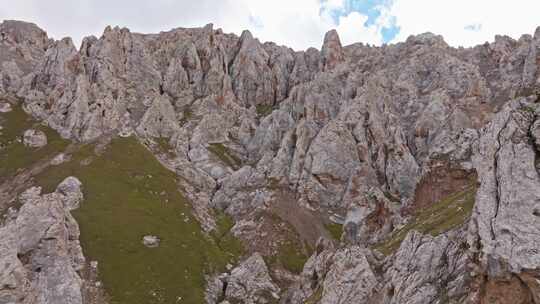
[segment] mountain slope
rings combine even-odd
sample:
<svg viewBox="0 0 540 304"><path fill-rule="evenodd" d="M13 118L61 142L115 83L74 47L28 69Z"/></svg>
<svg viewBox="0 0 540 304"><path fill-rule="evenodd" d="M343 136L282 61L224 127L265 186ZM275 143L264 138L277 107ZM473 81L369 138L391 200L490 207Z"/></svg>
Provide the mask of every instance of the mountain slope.
<svg viewBox="0 0 540 304"><path fill-rule="evenodd" d="M215 235L228 217L233 220L226 233L229 241L242 240L246 260L223 274L210 273L198 288L206 287L206 302L292 303L539 303L539 275L538 206L536 154L540 53L540 30L517 40L498 35L493 42L466 49L449 47L440 36L428 33L409 37L406 42L378 47L355 44L343 47L335 30L327 33L320 51L313 48L299 52L271 43L261 43L245 30L240 37L213 29L213 25L190 29L181 28L157 34L132 33L128 29L107 27L100 38L87 37L78 51L69 38L53 42L36 25L8 20L0 25L1 109L21 108L34 119L52 129L73 144L56 150L74 158L63 165L72 166L80 144L97 143L106 154L135 149L115 146L116 137L134 137L178 180L178 188L191 204L194 217L207 236ZM45 166L39 173L30 169L40 162L32 159L20 171L3 174L1 209L6 209L17 193L34 182L54 184L46 176L58 169ZM104 276L104 289L112 303L120 299ZM23 133L8 128L9 113L0 114L2 132ZM256 282L248 288L237 282L245 280ZM99 252L98 248L83 248L84 253ZM176 278L179 286L188 286L184 278ZM85 175L76 169L66 175ZM330 239L337 230L340 240ZM127 210L115 216L129 216ZM127 287L132 278L123 278ZM10 295L9 287L0 291Z"/></svg>

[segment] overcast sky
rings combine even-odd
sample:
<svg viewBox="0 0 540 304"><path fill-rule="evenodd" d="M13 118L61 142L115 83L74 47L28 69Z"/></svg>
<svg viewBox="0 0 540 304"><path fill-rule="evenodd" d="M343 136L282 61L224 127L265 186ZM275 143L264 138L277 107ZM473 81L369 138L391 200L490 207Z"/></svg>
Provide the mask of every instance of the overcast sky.
<svg viewBox="0 0 540 304"><path fill-rule="evenodd" d="M540 0L325 0L39 0L0 0L5 2L0 8L0 19L16 19L34 22L56 39L70 35L78 46L83 37L90 35L100 36L106 25L129 27L132 31L147 33L162 31L177 27L199 27L212 22L215 28L221 27L227 32L241 33L242 29L248 29L262 41L271 41L289 46L297 50L313 47L320 48L324 33L333 27L338 30L343 44L362 42L376 45L402 41L410 35L429 31L444 36L446 41L453 46L470 46L493 40L495 34L504 34L516 38L525 33L533 34L536 27L540 25Z"/></svg>

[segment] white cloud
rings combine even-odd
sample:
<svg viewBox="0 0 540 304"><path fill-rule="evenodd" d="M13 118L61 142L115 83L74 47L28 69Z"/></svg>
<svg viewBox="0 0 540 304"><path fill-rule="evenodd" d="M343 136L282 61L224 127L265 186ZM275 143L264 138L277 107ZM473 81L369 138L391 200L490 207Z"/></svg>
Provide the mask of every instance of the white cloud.
<svg viewBox="0 0 540 304"><path fill-rule="evenodd" d="M336 10L343 7L343 0L330 0L322 3L318 0L293 0L253 1L243 0L251 15L263 25L262 27L251 27L250 29L256 37L263 41L270 41L289 46L295 49L304 49L308 47L320 48L325 32L336 27L343 44L348 44L359 41L381 44L382 39L377 25L366 27L364 24L368 17L356 12L340 17L336 24L330 14L331 10Z"/></svg>
<svg viewBox="0 0 540 304"><path fill-rule="evenodd" d="M340 17L339 20L339 24L336 29L340 35L340 38L343 45L351 44L360 41L378 45L382 44L382 35L380 34L380 30L378 26L371 26L369 27L361 26L367 21L368 17L363 15L356 12L351 12L349 15ZM358 39L361 37L362 39Z"/></svg>
<svg viewBox="0 0 540 304"><path fill-rule="evenodd" d="M199 27L209 23L214 23L215 27L222 27L225 31L240 34L242 30L248 29L262 41L272 41L292 47L297 50L312 47L320 48L325 32L336 27L347 43L359 41L374 43L381 42L376 25L364 27L365 16L355 13L340 18L338 24L327 14L328 10L341 8L344 4L342 0L330 0L322 2L318 0L198 0L155 0L151 1L139 0L81 0L77 1L67 0L16 0L0 7L0 19L16 19L34 22L44 29L56 40L70 35L78 45L83 37L89 35L100 36L105 26L110 25L125 26L136 32L156 32L178 27Z"/></svg>
<svg viewBox="0 0 540 304"><path fill-rule="evenodd" d="M454 0L450 1L442 0L396 0L390 10L390 15L395 16L400 32L393 41L404 41L410 34L417 34L429 31L444 36L446 42L454 46L471 46L483 43L487 41L493 41L495 35L504 34L517 39L523 34L532 34L540 22L538 15L540 8L540 0L515 0L511 1L493 0ZM470 25L474 25L474 30L470 30Z"/></svg>
<svg viewBox="0 0 540 304"><path fill-rule="evenodd" d="M177 27L198 27L211 23L227 32L241 33L246 28L262 41L271 41L292 47L297 50L313 47L320 48L325 32L333 28L337 29L344 44L361 42L379 45L383 40L381 30L395 22L401 31L392 42L403 41L410 35L429 31L443 35L448 43L455 46L469 46L493 40L495 34L505 34L517 38L524 33L533 33L540 20L537 16L540 9L540 0L514 0L510 2L499 0L394 0L390 7L378 6L379 16L371 25L365 26L368 17L358 12L350 12L336 19L335 11L343 12L347 0L155 0L151 1L141 0L16 0L0 7L0 19L16 19L34 22L47 31L53 37L57 39L70 35L77 44L87 35L99 36L107 25L125 26L136 32L157 32Z"/></svg>

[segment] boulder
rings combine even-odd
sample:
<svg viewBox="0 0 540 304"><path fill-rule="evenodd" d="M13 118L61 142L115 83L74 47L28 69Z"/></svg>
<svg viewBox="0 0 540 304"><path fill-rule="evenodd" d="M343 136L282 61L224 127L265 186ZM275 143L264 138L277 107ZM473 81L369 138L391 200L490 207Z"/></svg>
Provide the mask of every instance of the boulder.
<svg viewBox="0 0 540 304"><path fill-rule="evenodd" d="M23 137L23 144L28 147L33 148L39 148L44 146L47 145L47 137L45 133L43 131L34 129L29 129L24 132Z"/></svg>
<svg viewBox="0 0 540 304"><path fill-rule="evenodd" d="M144 236L142 241L144 246L148 247L149 248L154 248L159 246L160 242L160 238L154 235L147 235L145 236Z"/></svg>
<svg viewBox="0 0 540 304"><path fill-rule="evenodd" d="M10 103L4 102L0 102L0 113L7 113L12 111L12 107Z"/></svg>
<svg viewBox="0 0 540 304"><path fill-rule="evenodd" d="M70 176L65 179L57 186L56 191L64 196L63 200L65 208L71 210L78 209L83 199L82 184L76 177Z"/></svg>

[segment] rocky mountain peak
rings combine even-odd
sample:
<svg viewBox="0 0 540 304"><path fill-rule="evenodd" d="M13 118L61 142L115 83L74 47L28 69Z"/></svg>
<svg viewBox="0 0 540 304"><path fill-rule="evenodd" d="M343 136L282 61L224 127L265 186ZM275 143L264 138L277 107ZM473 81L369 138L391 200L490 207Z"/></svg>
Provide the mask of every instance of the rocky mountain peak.
<svg viewBox="0 0 540 304"><path fill-rule="evenodd" d="M444 39L441 35L437 35L430 32L426 32L418 35L408 37L407 42L407 43L416 44L422 44L431 46L436 47L441 47L445 48L449 46L448 45L444 40Z"/></svg>
<svg viewBox="0 0 540 304"><path fill-rule="evenodd" d="M344 56L339 36L336 30L332 29L326 33L324 37L324 41L321 50L321 54L323 61L323 66L324 70L330 70L334 68L338 64L344 60Z"/></svg>
<svg viewBox="0 0 540 304"><path fill-rule="evenodd" d="M0 36L3 41L9 42L13 44L29 44L34 45L38 47L44 51L47 47L50 41L49 40L46 32L41 29L35 24L21 21L13 20L4 20L0 25Z"/></svg>

